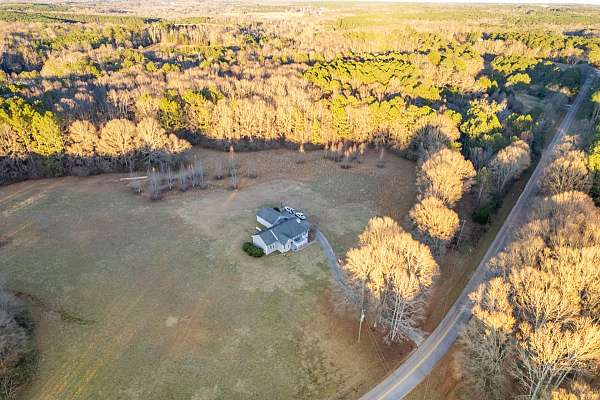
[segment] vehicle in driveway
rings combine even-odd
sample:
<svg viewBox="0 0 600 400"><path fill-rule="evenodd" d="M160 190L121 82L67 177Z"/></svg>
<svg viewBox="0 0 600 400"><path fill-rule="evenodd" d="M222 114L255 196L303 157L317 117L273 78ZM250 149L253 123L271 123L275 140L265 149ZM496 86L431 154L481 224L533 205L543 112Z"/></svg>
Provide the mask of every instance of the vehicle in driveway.
<svg viewBox="0 0 600 400"><path fill-rule="evenodd" d="M276 250L282 253L289 251L297 251L307 246L309 242L309 233L311 226L309 222L305 220L304 214L300 213L283 213L279 212L273 208L266 207L259 210L257 214L257 221L263 225L266 229L252 235L252 244L262 249L265 254L269 254ZM303 218L299 218L298 214L301 214Z"/></svg>
<svg viewBox="0 0 600 400"><path fill-rule="evenodd" d="M297 212L296 211L295 216L302 220L305 220L306 218L306 216L301 212Z"/></svg>

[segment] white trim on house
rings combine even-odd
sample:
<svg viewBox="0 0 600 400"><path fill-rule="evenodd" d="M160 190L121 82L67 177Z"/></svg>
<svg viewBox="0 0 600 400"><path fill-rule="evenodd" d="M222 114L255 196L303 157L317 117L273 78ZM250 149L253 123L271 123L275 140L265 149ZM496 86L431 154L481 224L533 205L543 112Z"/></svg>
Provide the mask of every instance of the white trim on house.
<svg viewBox="0 0 600 400"><path fill-rule="evenodd" d="M251 236L253 244L260 248L268 255L276 250L282 253L290 251L298 251L308 245L308 233L311 225L306 221L301 220L288 214L281 213L281 218L277 214L271 215L273 212L280 213L278 210L262 209L257 214L257 221L267 229ZM264 219L259 214L267 215L276 222L272 224Z"/></svg>
<svg viewBox="0 0 600 400"><path fill-rule="evenodd" d="M273 226L273 225L259 216L257 214L257 222L259 222L259 223L267 228L269 228Z"/></svg>
<svg viewBox="0 0 600 400"><path fill-rule="evenodd" d="M279 242L275 242L269 245L266 244L259 235L252 235L252 241L254 245L262 249L266 255L267 255L277 250L281 251Z"/></svg>

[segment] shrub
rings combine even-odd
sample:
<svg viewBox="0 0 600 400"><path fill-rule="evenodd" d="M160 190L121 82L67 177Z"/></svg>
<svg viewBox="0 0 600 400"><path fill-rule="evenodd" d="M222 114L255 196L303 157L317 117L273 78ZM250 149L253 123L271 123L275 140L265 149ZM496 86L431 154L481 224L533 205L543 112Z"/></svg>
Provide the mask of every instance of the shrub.
<svg viewBox="0 0 600 400"><path fill-rule="evenodd" d="M264 251L260 248L250 242L245 242L242 247L244 252L253 257L260 257L264 256Z"/></svg>
<svg viewBox="0 0 600 400"><path fill-rule="evenodd" d="M17 388L28 380L33 370L33 366L35 354L31 342L32 328L29 316L25 307L24 303L13 295L5 291L0 286L0 399L13 399Z"/></svg>
<svg viewBox="0 0 600 400"><path fill-rule="evenodd" d="M498 204L493 200L483 204L473 214L473 220L477 223L484 225L490 222L492 214L497 210Z"/></svg>

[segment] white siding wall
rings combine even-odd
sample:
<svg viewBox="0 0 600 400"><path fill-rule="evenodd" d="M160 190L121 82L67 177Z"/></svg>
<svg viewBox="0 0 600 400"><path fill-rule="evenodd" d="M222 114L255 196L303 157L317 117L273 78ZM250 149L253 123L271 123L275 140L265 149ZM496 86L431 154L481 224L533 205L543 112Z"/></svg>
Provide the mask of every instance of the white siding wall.
<svg viewBox="0 0 600 400"><path fill-rule="evenodd" d="M281 252L282 253L286 252L286 251L283 247L281 243L277 242L273 244L274 247L272 251L277 250Z"/></svg>
<svg viewBox="0 0 600 400"><path fill-rule="evenodd" d="M252 241L256 246L262 248L265 254L269 254L277 250L282 253L288 252L291 248L291 240L284 244L276 242L268 246L265 243L260 237L259 235L252 235ZM308 242L308 232L300 234L296 239L300 243L297 245L302 246ZM257 217L257 221L265 227L270 228L272 225L265 220L258 216Z"/></svg>
<svg viewBox="0 0 600 400"><path fill-rule="evenodd" d="M252 240L253 244L262 249L267 255L274 251L274 248L269 248L261 238L257 235L252 235Z"/></svg>

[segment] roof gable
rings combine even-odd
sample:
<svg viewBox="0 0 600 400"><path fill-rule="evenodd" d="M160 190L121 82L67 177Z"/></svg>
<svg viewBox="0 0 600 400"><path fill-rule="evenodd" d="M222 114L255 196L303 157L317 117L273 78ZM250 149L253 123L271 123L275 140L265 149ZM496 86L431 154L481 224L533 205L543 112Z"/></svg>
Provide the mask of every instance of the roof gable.
<svg viewBox="0 0 600 400"><path fill-rule="evenodd" d="M267 246L268 246L279 241L278 239L272 231L273 230L269 229L267 230L261 231L261 232L257 234L263 241Z"/></svg>
<svg viewBox="0 0 600 400"><path fill-rule="evenodd" d="M293 218L283 222L271 228L271 229L278 238L280 242L284 243L293 238L303 233L309 232L310 224L297 218Z"/></svg>
<svg viewBox="0 0 600 400"><path fill-rule="evenodd" d="M282 215L282 213L278 212L278 211L271 207L265 207L263 208L262 208L258 211L257 216L270 223L271 224L275 224L277 221Z"/></svg>

